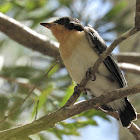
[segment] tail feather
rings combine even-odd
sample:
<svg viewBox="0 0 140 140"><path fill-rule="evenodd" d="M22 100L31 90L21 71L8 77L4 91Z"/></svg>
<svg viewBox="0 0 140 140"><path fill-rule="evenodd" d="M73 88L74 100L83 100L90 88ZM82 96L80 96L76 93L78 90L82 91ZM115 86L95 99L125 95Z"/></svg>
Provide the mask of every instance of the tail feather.
<svg viewBox="0 0 140 140"><path fill-rule="evenodd" d="M123 126L126 127L127 127L132 123L130 122L136 119L136 114L135 110L128 100L127 99L126 97L125 100L126 105L124 109L119 111L119 116Z"/></svg>

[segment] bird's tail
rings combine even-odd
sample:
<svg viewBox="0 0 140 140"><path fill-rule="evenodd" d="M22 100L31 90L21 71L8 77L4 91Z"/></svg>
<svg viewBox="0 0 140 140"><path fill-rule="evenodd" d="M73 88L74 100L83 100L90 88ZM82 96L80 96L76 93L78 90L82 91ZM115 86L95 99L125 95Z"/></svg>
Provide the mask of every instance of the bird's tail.
<svg viewBox="0 0 140 140"><path fill-rule="evenodd" d="M136 114L135 110L128 100L127 99L126 97L125 100L126 105L124 109L125 110L120 110L119 112L119 116L123 126L126 127L128 127L131 123L131 121L136 119Z"/></svg>

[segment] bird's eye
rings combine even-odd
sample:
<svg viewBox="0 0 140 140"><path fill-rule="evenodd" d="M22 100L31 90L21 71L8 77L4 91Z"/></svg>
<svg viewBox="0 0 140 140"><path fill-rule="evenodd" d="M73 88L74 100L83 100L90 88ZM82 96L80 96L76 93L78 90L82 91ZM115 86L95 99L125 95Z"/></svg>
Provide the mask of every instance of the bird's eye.
<svg viewBox="0 0 140 140"><path fill-rule="evenodd" d="M72 23L68 23L72 26L75 24Z"/></svg>
<svg viewBox="0 0 140 140"><path fill-rule="evenodd" d="M72 23L69 24L69 28L71 31L74 27L74 24Z"/></svg>

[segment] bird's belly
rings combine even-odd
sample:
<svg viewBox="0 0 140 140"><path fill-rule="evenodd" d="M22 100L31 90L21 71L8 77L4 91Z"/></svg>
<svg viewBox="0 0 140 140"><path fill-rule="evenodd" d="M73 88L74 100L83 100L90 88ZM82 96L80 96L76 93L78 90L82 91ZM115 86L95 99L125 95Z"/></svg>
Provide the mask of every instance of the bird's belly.
<svg viewBox="0 0 140 140"><path fill-rule="evenodd" d="M76 47L75 51L72 54L69 58L64 60L64 63L69 73L74 81L79 84L84 77L89 67L93 66L98 57L98 56L93 50L90 46L83 44L82 46L82 43L80 47ZM112 91L114 89L119 88L118 84L114 81L114 82L110 79L108 78L111 74L108 70L104 64L105 63L102 63L99 68L98 73L96 73L96 80L94 81L89 81L86 87L89 88L90 88L91 92L96 96L98 96L102 94L107 92L108 91Z"/></svg>

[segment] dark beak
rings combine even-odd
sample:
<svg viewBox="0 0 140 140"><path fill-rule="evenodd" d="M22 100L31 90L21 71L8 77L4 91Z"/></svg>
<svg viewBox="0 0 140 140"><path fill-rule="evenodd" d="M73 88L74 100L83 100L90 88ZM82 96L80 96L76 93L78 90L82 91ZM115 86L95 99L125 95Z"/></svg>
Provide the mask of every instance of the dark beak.
<svg viewBox="0 0 140 140"><path fill-rule="evenodd" d="M50 29L50 28L56 24L53 23L40 23L41 25L45 27Z"/></svg>

